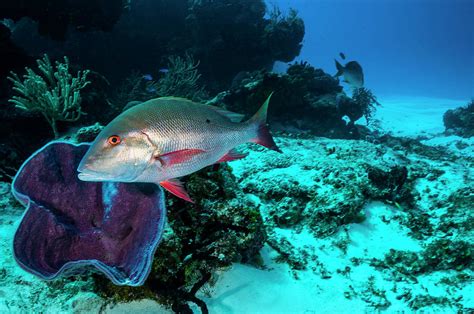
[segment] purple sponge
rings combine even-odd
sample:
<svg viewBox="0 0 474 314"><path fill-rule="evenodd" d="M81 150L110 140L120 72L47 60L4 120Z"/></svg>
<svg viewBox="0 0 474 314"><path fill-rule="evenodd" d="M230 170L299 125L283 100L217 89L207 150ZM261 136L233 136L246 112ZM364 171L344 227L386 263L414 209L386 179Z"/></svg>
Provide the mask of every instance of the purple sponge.
<svg viewBox="0 0 474 314"><path fill-rule="evenodd" d="M53 279L63 274L71 274L78 271L80 267L92 266L101 271L117 285L137 286L143 284L150 270L154 253L163 233L165 222L165 209L163 191L154 184L146 184L86 182L78 180L76 168L89 146L88 144L76 145L65 142L51 142L31 156L21 167L13 182L13 194L27 208L14 238L14 256L21 267L43 279Z"/></svg>

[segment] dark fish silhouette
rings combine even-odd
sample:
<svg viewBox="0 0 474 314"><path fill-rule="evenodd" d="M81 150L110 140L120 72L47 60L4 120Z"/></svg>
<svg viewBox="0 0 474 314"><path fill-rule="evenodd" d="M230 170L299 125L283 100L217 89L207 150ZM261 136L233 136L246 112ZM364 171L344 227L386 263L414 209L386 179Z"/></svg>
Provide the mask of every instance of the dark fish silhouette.
<svg viewBox="0 0 474 314"><path fill-rule="evenodd" d="M351 87L356 88L360 88L364 86L364 77L362 68L357 61L352 61L348 62L345 66L341 65L336 59L335 61L336 67L338 71L335 75L335 77L344 76L344 82L348 83Z"/></svg>

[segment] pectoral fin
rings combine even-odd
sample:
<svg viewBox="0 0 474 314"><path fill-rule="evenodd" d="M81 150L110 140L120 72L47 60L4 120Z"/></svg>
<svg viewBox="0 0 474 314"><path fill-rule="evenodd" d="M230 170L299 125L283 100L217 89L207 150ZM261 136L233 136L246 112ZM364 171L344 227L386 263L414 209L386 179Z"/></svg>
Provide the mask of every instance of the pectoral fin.
<svg viewBox="0 0 474 314"><path fill-rule="evenodd" d="M164 181L160 182L160 185L169 192L176 196L189 202L194 203L194 202L190 197L184 187L182 182L178 179L171 179Z"/></svg>
<svg viewBox="0 0 474 314"><path fill-rule="evenodd" d="M249 154L247 153L241 153L234 149L232 149L226 154L220 158L217 162L218 163L236 160L244 158Z"/></svg>
<svg viewBox="0 0 474 314"><path fill-rule="evenodd" d="M185 162L189 160L193 157L206 151L199 149L182 149L184 150L179 150L171 152L156 156L155 158L159 160L165 166L170 166L176 164Z"/></svg>

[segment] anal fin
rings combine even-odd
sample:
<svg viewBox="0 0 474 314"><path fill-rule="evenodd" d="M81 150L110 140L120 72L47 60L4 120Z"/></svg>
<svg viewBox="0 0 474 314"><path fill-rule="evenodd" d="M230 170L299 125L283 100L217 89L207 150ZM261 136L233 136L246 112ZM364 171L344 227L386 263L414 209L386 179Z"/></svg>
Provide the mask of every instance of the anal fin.
<svg viewBox="0 0 474 314"><path fill-rule="evenodd" d="M185 189L182 182L179 179L175 178L176 179L171 179L164 181L160 182L160 185L169 192L174 195L189 202L194 203Z"/></svg>
<svg viewBox="0 0 474 314"><path fill-rule="evenodd" d="M249 154L247 153L241 153L239 152L235 149L231 149L228 153L221 157L217 162L218 163L231 161L240 159L244 158Z"/></svg>

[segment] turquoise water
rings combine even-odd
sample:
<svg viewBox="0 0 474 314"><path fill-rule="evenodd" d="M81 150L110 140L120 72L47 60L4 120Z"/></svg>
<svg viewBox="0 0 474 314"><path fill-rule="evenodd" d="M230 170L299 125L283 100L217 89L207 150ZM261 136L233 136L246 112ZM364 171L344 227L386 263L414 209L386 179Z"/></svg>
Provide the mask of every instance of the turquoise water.
<svg viewBox="0 0 474 314"><path fill-rule="evenodd" d="M217 0L211 1L166 0L96 1L5 1L0 4L0 313L469 313L474 312L474 206L474 100L474 33L472 0L308 1Z"/></svg>

